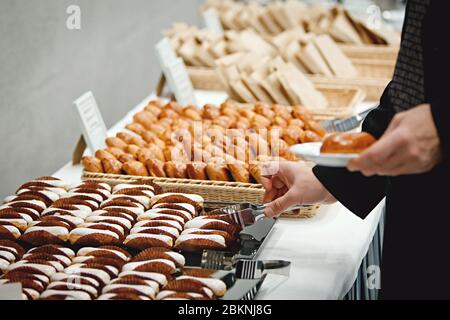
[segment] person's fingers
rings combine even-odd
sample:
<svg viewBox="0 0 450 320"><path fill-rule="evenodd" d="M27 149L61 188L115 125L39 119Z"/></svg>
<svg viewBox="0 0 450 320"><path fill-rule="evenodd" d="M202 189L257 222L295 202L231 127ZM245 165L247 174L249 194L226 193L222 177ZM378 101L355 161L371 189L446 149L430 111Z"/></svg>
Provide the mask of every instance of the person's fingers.
<svg viewBox="0 0 450 320"><path fill-rule="evenodd" d="M278 177L276 176L272 178L272 186L277 189L280 189L286 186L285 182L284 182Z"/></svg>
<svg viewBox="0 0 450 320"><path fill-rule="evenodd" d="M402 147L403 138L396 130L390 133L383 136L379 141L374 144L368 149L362 153L359 157L349 162L348 167L348 171L360 171L367 175L373 175L373 173L382 170L383 166L387 164L392 156Z"/></svg>
<svg viewBox="0 0 450 320"><path fill-rule="evenodd" d="M265 215L268 217L276 217L280 215L285 211L291 207L295 202L291 193L287 192L282 196L267 204L266 203Z"/></svg>
<svg viewBox="0 0 450 320"><path fill-rule="evenodd" d="M262 175L261 179L261 183L265 190L270 191L272 188L272 180L271 178L263 177Z"/></svg>

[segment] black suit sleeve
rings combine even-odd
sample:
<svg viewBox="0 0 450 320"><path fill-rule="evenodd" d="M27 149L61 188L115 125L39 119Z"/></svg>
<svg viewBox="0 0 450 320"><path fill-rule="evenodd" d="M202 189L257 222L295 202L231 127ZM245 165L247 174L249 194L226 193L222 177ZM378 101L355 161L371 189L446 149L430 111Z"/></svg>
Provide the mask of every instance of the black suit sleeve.
<svg viewBox="0 0 450 320"><path fill-rule="evenodd" d="M387 180L386 178L377 176L368 178L359 173L352 173L344 168L335 168L316 166L313 170L314 174L330 193L347 208L359 217L364 218L375 208L385 195ZM368 132L379 138L384 133L394 114L388 96L389 85L385 90L380 102L380 106L368 115L363 124L363 131Z"/></svg>

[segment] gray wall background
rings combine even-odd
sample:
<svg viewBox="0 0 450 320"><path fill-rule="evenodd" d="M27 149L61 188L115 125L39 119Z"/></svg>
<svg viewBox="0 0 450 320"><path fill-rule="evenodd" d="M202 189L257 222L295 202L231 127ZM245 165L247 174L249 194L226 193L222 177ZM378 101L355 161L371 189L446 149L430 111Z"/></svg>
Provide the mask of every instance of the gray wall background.
<svg viewBox="0 0 450 320"><path fill-rule="evenodd" d="M198 25L200 21L198 10L203 0L0 0L0 180L0 198L10 194L24 181L38 176L51 174L72 158L71 154L80 135L77 116L71 102L87 90L93 90L108 128L116 122L155 88L160 71L154 56L154 46L161 37L161 30L170 27L173 22L182 21ZM66 28L67 8L71 4L80 5L82 30L71 31Z"/></svg>

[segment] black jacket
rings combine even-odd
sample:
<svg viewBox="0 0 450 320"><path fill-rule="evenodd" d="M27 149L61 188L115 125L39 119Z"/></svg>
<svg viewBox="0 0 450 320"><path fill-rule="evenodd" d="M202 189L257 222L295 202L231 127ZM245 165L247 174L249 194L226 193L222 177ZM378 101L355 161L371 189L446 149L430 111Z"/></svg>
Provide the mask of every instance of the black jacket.
<svg viewBox="0 0 450 320"><path fill-rule="evenodd" d="M314 173L329 191L346 207L361 218L365 218L386 195L386 216L381 274L382 283L381 297L385 299L434 298L450 298L450 189L449 185L450 181L450 80L450 53L447 33L450 20L449 9L450 5L448 1L431 0L421 30L422 38L425 74L424 78L426 102L431 104L434 120L438 130L444 156L443 161L431 171L425 174L402 176L393 178L379 177L367 178L358 173L350 173L345 169L327 168L318 166L314 168ZM378 108L370 113L363 125L363 130L379 137L383 134L395 113L389 98L389 86L385 91ZM405 23L408 23L408 8Z"/></svg>

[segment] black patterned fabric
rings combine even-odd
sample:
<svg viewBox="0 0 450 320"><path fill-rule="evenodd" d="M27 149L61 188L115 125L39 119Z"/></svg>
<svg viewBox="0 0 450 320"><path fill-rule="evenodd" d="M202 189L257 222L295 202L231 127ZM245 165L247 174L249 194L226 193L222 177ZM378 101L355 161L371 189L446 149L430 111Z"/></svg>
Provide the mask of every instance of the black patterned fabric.
<svg viewBox="0 0 450 320"><path fill-rule="evenodd" d="M396 111L403 111L425 102L424 69L422 43L422 25L430 0L410 0L409 4L407 22L404 27L401 47L393 79L389 92L389 97L393 106Z"/></svg>

